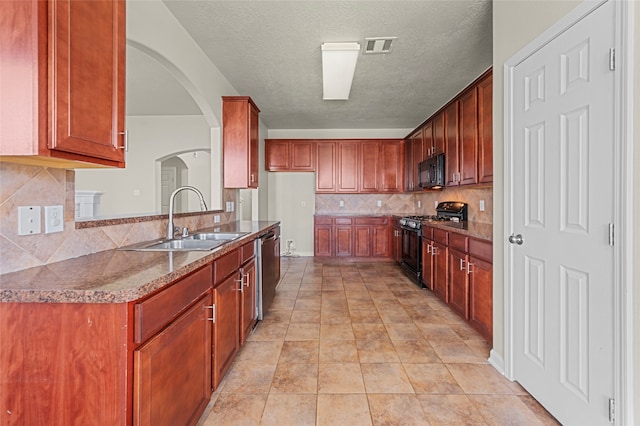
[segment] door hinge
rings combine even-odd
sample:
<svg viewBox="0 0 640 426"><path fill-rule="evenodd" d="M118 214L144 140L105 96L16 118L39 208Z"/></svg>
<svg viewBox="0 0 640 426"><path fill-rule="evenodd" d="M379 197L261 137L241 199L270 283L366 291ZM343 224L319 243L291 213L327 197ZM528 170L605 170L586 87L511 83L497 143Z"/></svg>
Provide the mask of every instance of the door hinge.
<svg viewBox="0 0 640 426"><path fill-rule="evenodd" d="M615 224L611 223L609 225L609 246L614 246L614 238L615 236L614 225Z"/></svg>
<svg viewBox="0 0 640 426"><path fill-rule="evenodd" d="M615 70L615 48L610 48L609 53L609 68L612 72L613 71Z"/></svg>
<svg viewBox="0 0 640 426"><path fill-rule="evenodd" d="M611 398L609 400L609 422L614 423L615 419L615 399Z"/></svg>

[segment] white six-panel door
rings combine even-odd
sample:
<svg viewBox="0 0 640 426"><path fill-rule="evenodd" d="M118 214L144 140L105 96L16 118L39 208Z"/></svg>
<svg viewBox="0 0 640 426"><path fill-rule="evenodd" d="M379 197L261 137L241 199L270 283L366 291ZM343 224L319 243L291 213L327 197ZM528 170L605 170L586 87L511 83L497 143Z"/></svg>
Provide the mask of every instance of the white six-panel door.
<svg viewBox="0 0 640 426"><path fill-rule="evenodd" d="M511 153L511 193L507 195L508 220L511 226L510 267L511 272L513 376L563 424L607 424L609 420L609 400L614 394L614 289L613 249L608 238L614 212L614 73L610 68L610 49L614 47L614 2L609 0L512 68Z"/></svg>

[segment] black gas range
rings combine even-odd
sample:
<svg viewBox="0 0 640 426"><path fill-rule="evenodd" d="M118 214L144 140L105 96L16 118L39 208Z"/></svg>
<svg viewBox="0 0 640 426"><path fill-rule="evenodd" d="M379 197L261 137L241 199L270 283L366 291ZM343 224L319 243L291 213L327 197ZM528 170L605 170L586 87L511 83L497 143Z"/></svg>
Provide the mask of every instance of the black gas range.
<svg viewBox="0 0 640 426"><path fill-rule="evenodd" d="M405 216L400 219L400 223L402 230L402 265L406 272L418 285L422 286L421 279L421 253L422 221L444 221L461 222L466 221L468 216L467 212L468 208L467 204L462 202L447 201L439 203L436 208L436 215L426 216Z"/></svg>

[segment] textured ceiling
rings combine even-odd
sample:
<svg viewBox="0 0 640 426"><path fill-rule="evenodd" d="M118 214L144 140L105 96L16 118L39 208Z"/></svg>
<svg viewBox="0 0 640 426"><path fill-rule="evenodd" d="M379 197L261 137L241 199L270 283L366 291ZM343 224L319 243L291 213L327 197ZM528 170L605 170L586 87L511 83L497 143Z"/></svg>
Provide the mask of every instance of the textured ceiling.
<svg viewBox="0 0 640 426"><path fill-rule="evenodd" d="M261 110L261 119L271 129L408 128L415 127L489 67L492 62L491 2L487 0L411 1L271 1L163 0L169 9L240 94L251 96ZM359 42L364 47L366 37L397 36L390 54L359 55L350 97L348 101L322 101L321 46L323 42Z"/></svg>

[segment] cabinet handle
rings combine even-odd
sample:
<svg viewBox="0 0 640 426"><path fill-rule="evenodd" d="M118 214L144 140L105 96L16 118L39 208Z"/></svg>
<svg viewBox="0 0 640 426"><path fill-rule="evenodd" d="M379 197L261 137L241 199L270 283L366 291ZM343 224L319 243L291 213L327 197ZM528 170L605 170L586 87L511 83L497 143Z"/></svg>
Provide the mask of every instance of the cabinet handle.
<svg viewBox="0 0 640 426"><path fill-rule="evenodd" d="M124 143L124 145L122 146L118 146L118 149L124 149L126 153L127 151L128 153L128 130L124 130L123 132L118 132L119 135L123 135Z"/></svg>
<svg viewBox="0 0 640 426"><path fill-rule="evenodd" d="M234 281L240 283L238 289L235 290L237 291L241 291L239 292L243 293L244 280L244 276L241 271L240 274L240 279Z"/></svg>
<svg viewBox="0 0 640 426"><path fill-rule="evenodd" d="M473 264L471 262L467 262L467 274L471 274L473 272L472 268Z"/></svg>
<svg viewBox="0 0 640 426"><path fill-rule="evenodd" d="M437 248L434 246L433 245L431 250L432 256L436 256L437 254Z"/></svg>
<svg viewBox="0 0 640 426"><path fill-rule="evenodd" d="M212 306L208 306L204 307L207 309L211 309L212 310L212 314L211 318L206 319L210 321L211 321L214 323L215 323L216 317L216 305L210 305Z"/></svg>
<svg viewBox="0 0 640 426"><path fill-rule="evenodd" d="M464 266L465 260L465 259L460 259L460 269L462 272L465 268Z"/></svg>
<svg viewBox="0 0 640 426"><path fill-rule="evenodd" d="M246 281L244 282L244 286L250 287L249 286L249 273L247 273L242 277L246 277Z"/></svg>
<svg viewBox="0 0 640 426"><path fill-rule="evenodd" d="M428 244L427 247L427 254L431 253L431 244Z"/></svg>

